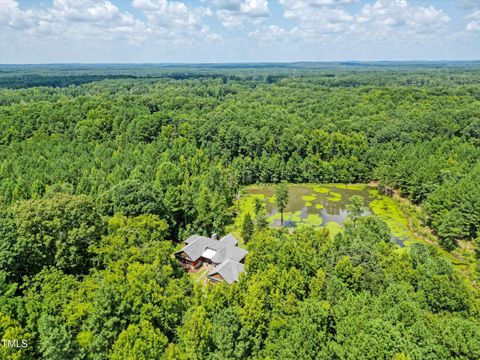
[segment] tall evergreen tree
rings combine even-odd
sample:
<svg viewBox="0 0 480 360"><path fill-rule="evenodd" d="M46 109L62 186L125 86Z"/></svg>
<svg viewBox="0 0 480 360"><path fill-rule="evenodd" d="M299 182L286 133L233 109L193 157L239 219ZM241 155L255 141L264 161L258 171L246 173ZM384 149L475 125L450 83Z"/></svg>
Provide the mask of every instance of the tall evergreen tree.
<svg viewBox="0 0 480 360"><path fill-rule="evenodd" d="M288 186L284 181L277 186L276 191L276 203L277 207L280 212L281 216L281 226L283 226L283 215L284 211L287 206L289 199L289 190Z"/></svg>
<svg viewBox="0 0 480 360"><path fill-rule="evenodd" d="M247 213L244 218L242 225L242 229L241 233L245 243L248 243L251 239L254 232L254 224L249 213Z"/></svg>

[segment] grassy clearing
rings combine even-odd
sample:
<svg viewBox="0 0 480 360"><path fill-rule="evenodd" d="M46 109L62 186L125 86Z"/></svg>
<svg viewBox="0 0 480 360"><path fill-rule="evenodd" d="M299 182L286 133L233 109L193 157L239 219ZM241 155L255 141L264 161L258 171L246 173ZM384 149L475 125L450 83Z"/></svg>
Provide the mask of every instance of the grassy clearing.
<svg viewBox="0 0 480 360"><path fill-rule="evenodd" d="M403 240L407 247L416 237L414 233L409 228L409 224L408 220L392 198L380 195L377 194L375 199L369 205L369 206L373 213L382 219L389 227L393 235Z"/></svg>
<svg viewBox="0 0 480 360"><path fill-rule="evenodd" d="M393 235L403 240L407 248L412 244L416 242L424 243L435 247L440 254L451 262L456 271L464 275L465 281L468 286L473 289L472 282L475 272L475 260L473 252L463 248L459 248L452 252L448 252L441 247L438 240L432 233L428 227L424 226L425 216L421 208L412 204L408 200L397 197L390 197L378 194L377 190L371 190L371 194L375 195L375 199L370 203L370 207L373 213L381 218L389 227Z"/></svg>
<svg viewBox="0 0 480 360"><path fill-rule="evenodd" d="M256 198L264 200L266 195L260 194L253 194L255 195L242 196L236 203L233 208L237 213L236 219L235 217L234 227L240 229L244 218L246 214L250 214L253 219L255 213L254 208L255 200Z"/></svg>
<svg viewBox="0 0 480 360"><path fill-rule="evenodd" d="M191 272L189 273L191 278L194 283L204 284L209 270L208 268L201 268L201 269L195 272Z"/></svg>

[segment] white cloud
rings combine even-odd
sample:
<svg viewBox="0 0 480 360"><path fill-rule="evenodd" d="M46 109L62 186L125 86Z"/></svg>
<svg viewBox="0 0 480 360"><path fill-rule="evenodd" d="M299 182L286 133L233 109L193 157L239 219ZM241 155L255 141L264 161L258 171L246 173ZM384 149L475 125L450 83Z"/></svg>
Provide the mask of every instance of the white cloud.
<svg viewBox="0 0 480 360"><path fill-rule="evenodd" d="M392 36L397 37L409 37L417 35L421 37L437 34L446 30L450 21L448 15L441 10L436 9L432 6L426 7L410 5L406 0L378 0L372 5L365 5L357 17L358 22L365 25L366 31L373 34L378 38L392 39Z"/></svg>
<svg viewBox="0 0 480 360"><path fill-rule="evenodd" d="M47 0L42 1L0 0L0 45L1 61L12 59L54 59L58 57L72 61L83 59L145 59L154 60L172 58L182 61L198 58L213 60L226 56L229 52L237 54L240 60L249 51L253 59L265 46L259 47L259 43L271 43L273 48L277 42L289 45L277 49L286 53L296 51L300 54L313 53L321 47L330 54L330 50L351 51L356 56L352 49L375 49L375 55L380 51L390 51L395 57L399 48L407 53L413 49L439 48L446 53L450 50L444 44L453 45L459 43L458 39L469 45L468 54L474 54L480 31L480 0L457 0L457 11L471 14L463 18L462 30L453 35L449 16L441 8L442 1L430 0L197 0ZM233 31L225 31L223 39L209 27L210 22L212 28L221 25ZM283 11L283 19L277 17L278 4ZM281 56L268 52L265 56ZM123 6L116 6L121 1L125 1ZM184 59L183 54L191 54ZM43 58L36 55L43 53Z"/></svg>
<svg viewBox="0 0 480 360"><path fill-rule="evenodd" d="M216 14L222 25L228 28L241 28L246 21L252 21L257 24L270 15L267 0L217 0L213 2L217 8Z"/></svg>
<svg viewBox="0 0 480 360"><path fill-rule="evenodd" d="M471 21L466 25L466 31L471 32L480 32L480 10L477 10L475 11L465 18Z"/></svg>
<svg viewBox="0 0 480 360"><path fill-rule="evenodd" d="M210 40L219 38L203 22L203 18L212 14L209 8L187 6L184 2L161 0L134 0L131 5L145 15L145 21L137 18L127 11L123 11L110 1L106 0L54 0L50 6L39 8L29 8L24 11L16 0L0 0L0 30L6 38L9 34L20 37L21 41L48 41L54 39L74 42L90 39L95 46L99 41L126 41L136 45L141 44L147 41L151 44L163 43L167 42L171 44L192 43L198 43L199 39Z"/></svg>
<svg viewBox="0 0 480 360"><path fill-rule="evenodd" d="M284 17L288 19L299 19L303 21L315 21L322 20L327 17L331 18L335 22L337 17L340 20L351 16L343 10L341 6L351 4L358 0L299 0L301 1L293 0L279 0L279 3L285 8Z"/></svg>
<svg viewBox="0 0 480 360"><path fill-rule="evenodd" d="M274 41L281 39L289 40L297 29L295 28L289 31L283 28L276 25L265 26L257 29L249 33L249 36L258 40L266 43Z"/></svg>
<svg viewBox="0 0 480 360"><path fill-rule="evenodd" d="M132 23L133 17L129 14L124 14L114 5L108 1L89 1L89 0L80 2L75 0L54 0L53 7L50 12L53 16L67 21L78 22L84 22L100 24L103 23L122 22L127 21L128 23Z"/></svg>
<svg viewBox="0 0 480 360"><path fill-rule="evenodd" d="M22 34L36 40L46 36L73 40L93 37L97 40L109 40L122 37L127 34L132 34L142 28L142 22L134 18L131 14L121 11L109 1L96 1L86 0L81 2L73 0L54 0L50 7L42 9L32 9L22 10L16 0L0 0L0 6L8 11L2 11L0 17L0 25L4 30L13 34Z"/></svg>
<svg viewBox="0 0 480 360"><path fill-rule="evenodd" d="M220 38L217 34L211 32L208 26L204 24L204 18L213 14L209 8L189 6L185 2L161 0L133 0L132 6L142 12L145 16L147 20L147 33L158 41L169 41L175 44L198 44L199 40L216 40Z"/></svg>
<svg viewBox="0 0 480 360"><path fill-rule="evenodd" d="M11 20L15 17L20 13L19 5L16 1L12 0L0 0L0 8L2 9L0 12L0 25L9 25Z"/></svg>
<svg viewBox="0 0 480 360"><path fill-rule="evenodd" d="M138 41L143 37L142 33L145 29L145 24L127 12L123 12L111 2L105 0L101 1L87 0L82 1L68 0L54 0L52 7L48 8L43 11L36 11L37 16L35 28L32 30L39 32L73 40L80 39L91 39L107 41L116 40L125 40ZM44 18L43 22L40 17L43 13Z"/></svg>
<svg viewBox="0 0 480 360"><path fill-rule="evenodd" d="M331 6L331 5L335 6L352 4L357 2L359 0L279 0L280 4L281 4L287 8L297 8L310 7L327 6Z"/></svg>
<svg viewBox="0 0 480 360"><path fill-rule="evenodd" d="M320 43L328 38L328 36L337 36L340 34L347 34L355 30L355 17L349 12L339 5L344 5L355 2L354 0L306 0L302 1L284 0L279 1L285 8L283 16L287 19L299 21L299 25L293 28L294 32L289 32L290 35L295 37L294 41L303 41Z"/></svg>
<svg viewBox="0 0 480 360"><path fill-rule="evenodd" d="M20 30L29 28L35 25L35 19L37 16L30 10L26 11L22 11L19 6L18 2L14 0L0 0L0 26Z"/></svg>
<svg viewBox="0 0 480 360"><path fill-rule="evenodd" d="M198 29L202 28L203 22L203 17L211 15L211 11L209 9L201 8L195 8L187 6L186 4L182 2L162 0L134 0L132 5L143 12L152 26L164 28L176 28L177 30L183 27L190 29Z"/></svg>
<svg viewBox="0 0 480 360"><path fill-rule="evenodd" d="M405 0L377 0L370 4L365 4L357 14L349 12L345 6L354 2L353 0L305 0L301 1L287 0L279 0L284 7L284 18L299 21L297 33L302 33L311 40L323 39L330 34L337 38L341 37L345 38L350 37L356 41L390 41L406 39L411 40L425 40L429 37L443 32L447 29L450 19L446 13L432 6L424 7L412 4Z"/></svg>
<svg viewBox="0 0 480 360"><path fill-rule="evenodd" d="M479 0L457 0L456 3L460 8L469 10L477 8L480 6L480 4Z"/></svg>

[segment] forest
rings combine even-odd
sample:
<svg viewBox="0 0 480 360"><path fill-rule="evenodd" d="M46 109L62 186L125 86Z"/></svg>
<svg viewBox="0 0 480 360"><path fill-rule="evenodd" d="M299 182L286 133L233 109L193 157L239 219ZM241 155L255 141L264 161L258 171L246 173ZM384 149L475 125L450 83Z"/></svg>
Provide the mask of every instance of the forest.
<svg viewBox="0 0 480 360"><path fill-rule="evenodd" d="M474 359L480 359L480 223L480 63L470 63L293 65L228 67L101 67L84 69L0 67L0 339L20 339L18 347L0 346L0 359ZM301 228L293 230L266 226L262 206L258 206L243 245L249 251L240 280L233 284L204 285L197 282L181 268L172 255L190 234L226 234L239 221L235 204L245 185L282 183L299 184L368 183L422 211L421 225L436 241L415 243L402 251L392 240L388 226L376 215L352 216L338 235L330 236L328 229ZM447 253L454 258L463 252L477 259L470 277L458 272Z"/></svg>

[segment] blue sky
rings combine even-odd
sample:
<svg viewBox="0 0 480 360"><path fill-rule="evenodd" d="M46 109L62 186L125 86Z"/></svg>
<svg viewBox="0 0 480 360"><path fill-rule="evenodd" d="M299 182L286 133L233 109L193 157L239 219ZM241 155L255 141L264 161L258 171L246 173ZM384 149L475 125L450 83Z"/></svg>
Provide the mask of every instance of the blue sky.
<svg viewBox="0 0 480 360"><path fill-rule="evenodd" d="M162 0L0 0L0 63L48 63L83 62L87 63L124 62L134 63L149 62L157 63L172 62L190 63L205 62L254 62L368 60L457 60L480 59L480 0L182 0L174 1Z"/></svg>

